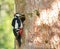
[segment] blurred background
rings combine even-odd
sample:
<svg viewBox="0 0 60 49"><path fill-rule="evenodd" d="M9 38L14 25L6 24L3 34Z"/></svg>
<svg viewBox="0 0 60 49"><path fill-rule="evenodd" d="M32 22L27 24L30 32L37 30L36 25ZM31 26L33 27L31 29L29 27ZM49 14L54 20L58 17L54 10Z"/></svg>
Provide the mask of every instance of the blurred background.
<svg viewBox="0 0 60 49"><path fill-rule="evenodd" d="M13 18L14 12L14 0L0 0L0 49L14 49L14 35L13 35L11 23Z"/></svg>

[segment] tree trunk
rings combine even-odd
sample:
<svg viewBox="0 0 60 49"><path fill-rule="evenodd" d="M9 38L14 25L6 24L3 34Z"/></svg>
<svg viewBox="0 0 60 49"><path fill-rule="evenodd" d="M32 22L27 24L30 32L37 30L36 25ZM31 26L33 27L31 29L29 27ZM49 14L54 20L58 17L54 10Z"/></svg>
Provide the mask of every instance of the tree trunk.
<svg viewBox="0 0 60 49"><path fill-rule="evenodd" d="M53 1L49 0L15 0L15 6L16 4L15 8L16 6L16 12L18 12L24 14L25 14L26 19L24 23L24 32L22 37L22 41L25 41L23 42L22 42L22 46L19 48L17 44L16 43L16 47L18 47L18 48L15 49L51 49L51 48L54 49L59 49L60 47L60 43L59 45L60 41L60 30L59 32L60 28L60 20L59 21L58 16L60 18L60 12L59 14L60 8L60 4L59 6L60 2L59 0L51 0Z"/></svg>

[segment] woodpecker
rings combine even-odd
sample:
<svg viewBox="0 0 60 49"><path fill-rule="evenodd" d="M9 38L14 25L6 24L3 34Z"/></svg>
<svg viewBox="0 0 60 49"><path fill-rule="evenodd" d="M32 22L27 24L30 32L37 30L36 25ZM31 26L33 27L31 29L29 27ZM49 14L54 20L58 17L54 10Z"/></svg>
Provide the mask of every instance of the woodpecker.
<svg viewBox="0 0 60 49"><path fill-rule="evenodd" d="M25 19L25 18L21 16L25 16L18 13L17 12L14 16L14 17L12 21L13 32L19 44L20 47L21 45L21 37L23 30L23 23ZM21 17L21 18L20 19L20 17Z"/></svg>

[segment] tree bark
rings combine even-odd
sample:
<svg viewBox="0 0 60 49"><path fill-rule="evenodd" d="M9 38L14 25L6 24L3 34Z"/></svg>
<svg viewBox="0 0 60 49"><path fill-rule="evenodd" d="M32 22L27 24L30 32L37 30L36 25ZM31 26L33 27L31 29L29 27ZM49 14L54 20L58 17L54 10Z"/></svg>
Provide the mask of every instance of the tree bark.
<svg viewBox="0 0 60 49"><path fill-rule="evenodd" d="M59 23L60 25L60 20L58 18L57 14L59 13L60 9L59 7L59 9L54 7L58 2L60 2L59 0L51 0L53 1L49 0L15 0L15 6L16 4L15 8L16 6L16 12L23 14L25 14L26 19L24 23L24 32L22 37L23 39L22 40L24 41L21 47L20 46L19 48L17 44L16 43L16 47L18 47L18 48L15 49L52 49L50 48L55 49L53 48L58 49L60 48L60 43L59 45L60 41L60 33L59 28L60 30L60 26ZM53 15L53 19L51 17L52 13L51 12L53 12L53 13L54 14L54 11L56 8L57 10L55 12L57 11L56 17L54 17L56 15L54 15ZM57 41L56 40L55 42L55 38L58 38L56 39ZM50 16L49 11L51 14ZM57 42L58 42L58 44L56 43ZM57 44L58 46L56 46Z"/></svg>
<svg viewBox="0 0 60 49"><path fill-rule="evenodd" d="M15 5L16 9L15 7L16 11L16 12L20 13L24 13L25 11L25 0L15 0Z"/></svg>

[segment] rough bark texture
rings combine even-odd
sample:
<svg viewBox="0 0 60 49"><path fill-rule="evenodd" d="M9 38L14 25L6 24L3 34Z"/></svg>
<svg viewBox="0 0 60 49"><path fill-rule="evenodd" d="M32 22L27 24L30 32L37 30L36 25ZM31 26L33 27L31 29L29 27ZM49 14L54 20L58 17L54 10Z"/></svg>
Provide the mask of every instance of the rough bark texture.
<svg viewBox="0 0 60 49"><path fill-rule="evenodd" d="M15 2L16 12L22 13L22 15L25 11L25 7L26 3L25 5L25 0L15 0Z"/></svg>
<svg viewBox="0 0 60 49"><path fill-rule="evenodd" d="M22 42L22 46L20 48L18 47L16 43L16 45L18 48L15 48L17 49L19 48L20 49L60 49L60 11L59 13L60 9L60 4L59 6L60 2L59 0L51 0L53 1L49 0L15 0L16 6L16 12L18 12L24 14L25 14L26 18L26 19L24 23L24 32L22 37L23 39L21 40L25 42ZM37 15L38 12L40 15Z"/></svg>

